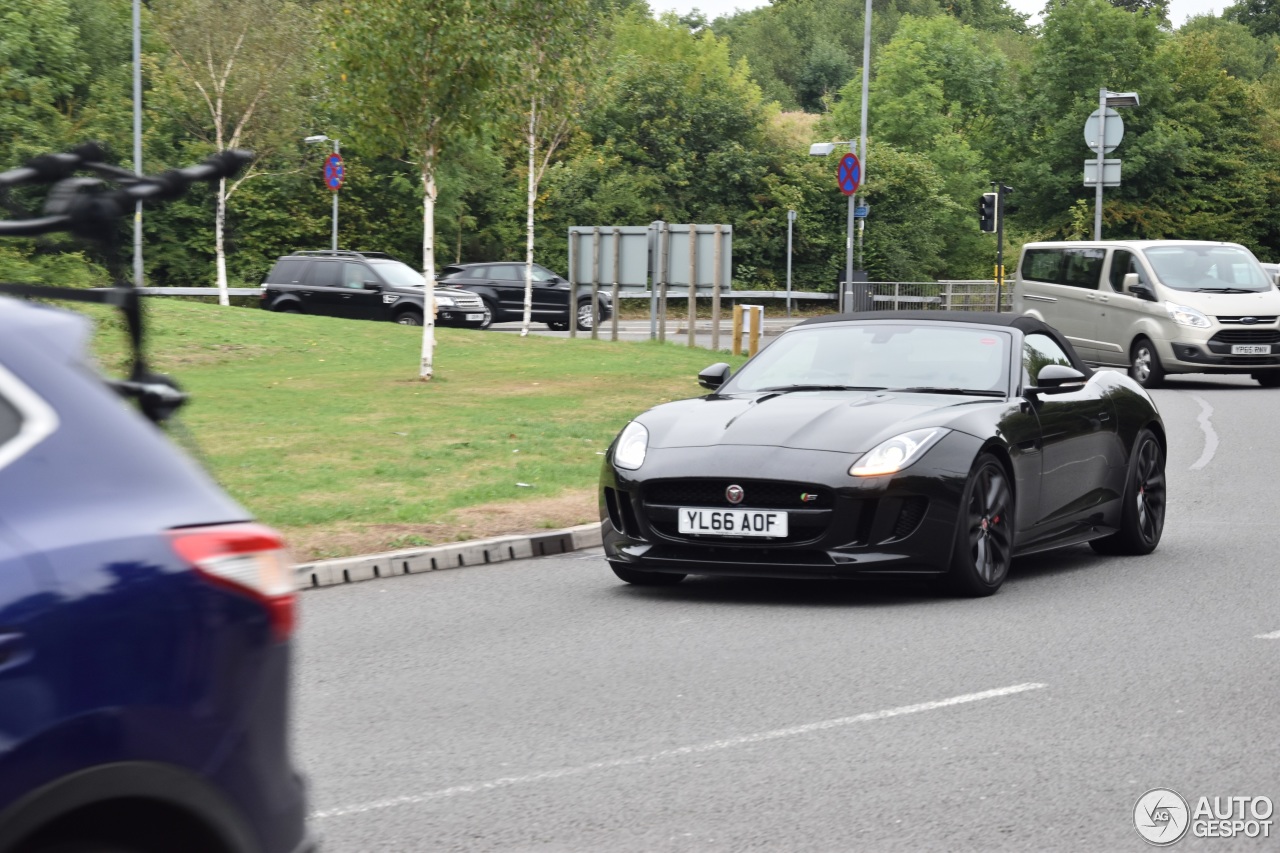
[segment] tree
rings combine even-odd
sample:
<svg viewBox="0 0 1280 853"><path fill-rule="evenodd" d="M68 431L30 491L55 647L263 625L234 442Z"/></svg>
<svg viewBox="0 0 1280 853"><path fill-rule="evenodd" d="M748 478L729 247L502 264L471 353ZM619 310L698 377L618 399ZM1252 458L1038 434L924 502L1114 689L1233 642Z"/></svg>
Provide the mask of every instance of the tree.
<svg viewBox="0 0 1280 853"><path fill-rule="evenodd" d="M156 0L152 7L155 21L170 51L163 69L161 103L174 111L173 119L214 151L250 147L258 154L256 163L234 181L220 180L215 193L215 277L221 305L228 305L225 234L228 201L245 181L261 173L261 164L301 134L296 114L305 94L300 83L309 58L305 35L314 29L308 13L290 0Z"/></svg>
<svg viewBox="0 0 1280 853"><path fill-rule="evenodd" d="M1280 3L1275 0L1239 0L1235 4L1224 9L1222 14L1223 18L1245 25L1258 37L1273 36L1280 36Z"/></svg>
<svg viewBox="0 0 1280 853"><path fill-rule="evenodd" d="M342 80L342 103L359 141L373 153L409 158L418 168L422 184L422 265L426 286L420 379L433 378L434 320L432 311L435 274L434 209L437 197L437 171L443 148L477 132L500 115L502 97L519 77L519 65L515 60L519 29L528 17L530 0L435 0L427 5L389 0L364 0L360 4L343 3L331 20L334 62Z"/></svg>
<svg viewBox="0 0 1280 853"><path fill-rule="evenodd" d="M542 0L533 26L528 32L528 42L520 47L523 56L522 73L528 93L527 134L528 163L527 170L525 294L521 336L528 336L532 312L532 273L535 237L534 210L540 183L554 153L567 138L571 122L584 97L582 76L590 50L586 21L589 8L585 0ZM539 162L539 147L543 153Z"/></svg>

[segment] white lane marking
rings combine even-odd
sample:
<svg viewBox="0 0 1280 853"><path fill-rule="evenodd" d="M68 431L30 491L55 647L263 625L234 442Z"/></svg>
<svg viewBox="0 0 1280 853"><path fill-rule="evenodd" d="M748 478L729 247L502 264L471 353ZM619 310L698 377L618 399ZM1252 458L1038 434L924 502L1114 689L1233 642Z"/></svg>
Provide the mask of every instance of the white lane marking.
<svg viewBox="0 0 1280 853"><path fill-rule="evenodd" d="M1218 444L1218 438L1210 420L1214 411L1211 405L1201 397L1194 395L1188 395L1200 405L1202 411L1198 417L1199 426L1204 434L1204 448L1200 457L1195 463L1190 466L1192 470L1198 470L1207 466L1215 454Z"/></svg>
<svg viewBox="0 0 1280 853"><path fill-rule="evenodd" d="M1255 639L1280 639L1280 631L1271 632L1271 633L1256 635Z"/></svg>
<svg viewBox="0 0 1280 853"><path fill-rule="evenodd" d="M665 759L697 754L806 734L819 731L939 709L1041 689L1048 686L1042 683L1025 683L955 697L763 732L690 746L671 749L650 754L588 764L522 776L506 777L488 781L456 786L415 795L408 795L315 812L313 818L326 818L351 815L403 805L416 804L466 794L487 791L527 783L552 780L603 770L646 764Z"/></svg>

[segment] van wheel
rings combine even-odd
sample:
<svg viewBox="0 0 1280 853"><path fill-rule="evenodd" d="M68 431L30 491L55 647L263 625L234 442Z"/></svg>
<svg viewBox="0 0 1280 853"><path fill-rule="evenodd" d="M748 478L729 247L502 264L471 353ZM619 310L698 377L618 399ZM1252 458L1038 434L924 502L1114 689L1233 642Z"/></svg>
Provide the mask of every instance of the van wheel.
<svg viewBox="0 0 1280 853"><path fill-rule="evenodd" d="M1161 364L1155 347L1146 337L1139 337L1134 343L1131 349L1130 358L1129 375L1141 386L1148 389L1162 387L1166 374Z"/></svg>
<svg viewBox="0 0 1280 853"><path fill-rule="evenodd" d="M1280 387L1280 371L1267 371L1252 374L1252 378L1258 381L1261 386L1268 388Z"/></svg>
<svg viewBox="0 0 1280 853"><path fill-rule="evenodd" d="M414 311L405 311L395 317L396 324L411 326L419 326L423 325L422 317Z"/></svg>

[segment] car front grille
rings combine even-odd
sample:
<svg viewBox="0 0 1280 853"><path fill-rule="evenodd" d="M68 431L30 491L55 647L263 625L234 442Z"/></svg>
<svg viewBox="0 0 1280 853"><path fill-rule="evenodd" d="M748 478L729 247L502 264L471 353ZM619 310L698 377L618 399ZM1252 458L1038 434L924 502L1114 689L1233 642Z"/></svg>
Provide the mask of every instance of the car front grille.
<svg viewBox="0 0 1280 853"><path fill-rule="evenodd" d="M1249 315L1244 315L1240 316L1217 316L1216 319L1220 324L1229 325L1265 325L1274 324L1277 320L1277 316ZM1251 321L1245 324L1246 317Z"/></svg>
<svg viewBox="0 0 1280 853"><path fill-rule="evenodd" d="M484 306L481 298L475 294L467 293L465 294L450 295L454 301L456 310L467 311L483 311Z"/></svg>
<svg viewBox="0 0 1280 853"><path fill-rule="evenodd" d="M1257 328L1249 329L1240 329L1220 330L1210 340L1210 345L1215 343L1229 346L1235 344L1267 344L1280 343L1280 330L1274 329Z"/></svg>
<svg viewBox="0 0 1280 853"><path fill-rule="evenodd" d="M834 499L830 489L818 485L788 482L720 479L681 479L677 480L657 480L645 484L643 494L644 503L697 507L759 509L831 509ZM743 499L735 505L728 500L727 489L734 484L743 490Z"/></svg>

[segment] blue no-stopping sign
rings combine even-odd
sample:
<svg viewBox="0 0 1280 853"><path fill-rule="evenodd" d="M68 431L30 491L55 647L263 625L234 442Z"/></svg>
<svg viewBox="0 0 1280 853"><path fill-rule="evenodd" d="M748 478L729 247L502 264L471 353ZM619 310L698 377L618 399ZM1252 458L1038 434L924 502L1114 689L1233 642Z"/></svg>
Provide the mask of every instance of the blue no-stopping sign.
<svg viewBox="0 0 1280 853"><path fill-rule="evenodd" d="M856 192L860 184L860 178L861 172L860 163L856 155L852 153L848 153L841 158L837 172L838 183L842 193L847 196L852 195Z"/></svg>
<svg viewBox="0 0 1280 853"><path fill-rule="evenodd" d="M339 153L333 153L326 158L323 171L325 184L330 189L335 192L341 188L345 179L345 170L343 161Z"/></svg>

